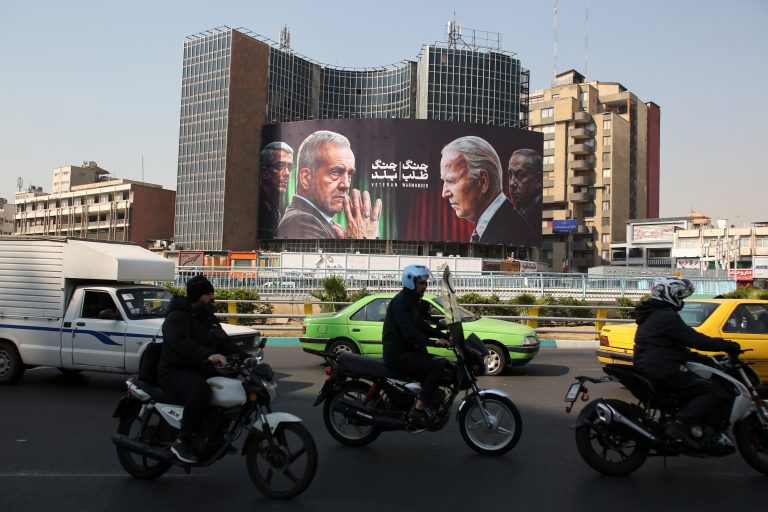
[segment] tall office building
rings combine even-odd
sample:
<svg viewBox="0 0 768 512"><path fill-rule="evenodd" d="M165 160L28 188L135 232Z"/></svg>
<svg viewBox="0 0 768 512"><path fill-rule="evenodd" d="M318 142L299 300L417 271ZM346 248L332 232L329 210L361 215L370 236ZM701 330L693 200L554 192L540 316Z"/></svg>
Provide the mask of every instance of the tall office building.
<svg viewBox="0 0 768 512"><path fill-rule="evenodd" d="M552 88L530 93L530 128L544 134L543 177L543 242L541 260L556 270L567 264L571 271L583 271L592 266L609 263L611 242L625 242L625 226L628 219L657 217L659 205L659 152L660 110L657 104L643 102L619 83L593 81L585 83L582 75L573 70L557 75Z"/></svg>
<svg viewBox="0 0 768 512"><path fill-rule="evenodd" d="M272 123L318 119L387 118L429 119L512 127L525 127L527 123L528 73L512 53L502 50L499 38L484 32L460 31L454 21L449 27L447 43L425 45L416 59L368 69L353 69L322 64L292 52L285 28L278 44L244 29L219 28L188 37L184 45L177 189L174 237L177 248L188 250L251 250L259 246L253 221L257 222L259 149L263 125Z"/></svg>

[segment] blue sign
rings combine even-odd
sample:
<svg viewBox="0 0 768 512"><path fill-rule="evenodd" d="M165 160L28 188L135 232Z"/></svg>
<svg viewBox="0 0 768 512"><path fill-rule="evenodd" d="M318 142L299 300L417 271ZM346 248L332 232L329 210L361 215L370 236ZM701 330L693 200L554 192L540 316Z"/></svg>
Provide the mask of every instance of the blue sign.
<svg viewBox="0 0 768 512"><path fill-rule="evenodd" d="M578 226L578 219L569 219L565 220L553 220L552 229L552 233L573 233L577 232Z"/></svg>

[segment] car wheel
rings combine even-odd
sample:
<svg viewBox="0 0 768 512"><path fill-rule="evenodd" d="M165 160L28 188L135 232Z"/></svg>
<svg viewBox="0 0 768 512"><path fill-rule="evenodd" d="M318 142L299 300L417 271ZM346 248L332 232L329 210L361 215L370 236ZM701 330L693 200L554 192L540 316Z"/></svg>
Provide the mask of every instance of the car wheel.
<svg viewBox="0 0 768 512"><path fill-rule="evenodd" d="M358 348L353 342L348 340L338 340L331 343L327 351L336 355L343 353L361 354Z"/></svg>
<svg viewBox="0 0 768 512"><path fill-rule="evenodd" d="M16 382L21 378L25 371L25 367L15 346L11 342L1 341L0 344L0 385L7 384L12 384Z"/></svg>
<svg viewBox="0 0 768 512"><path fill-rule="evenodd" d="M486 366L485 374L489 376L497 376L502 374L508 362L508 357L506 349L493 342L485 342L485 346L488 351L487 365Z"/></svg>

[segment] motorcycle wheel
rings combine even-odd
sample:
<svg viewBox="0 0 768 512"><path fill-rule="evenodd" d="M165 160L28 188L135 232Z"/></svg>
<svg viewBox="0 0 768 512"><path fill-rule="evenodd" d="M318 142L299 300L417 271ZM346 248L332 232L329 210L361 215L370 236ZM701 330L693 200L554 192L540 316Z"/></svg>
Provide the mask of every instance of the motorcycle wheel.
<svg viewBox="0 0 768 512"><path fill-rule="evenodd" d="M247 470L254 485L267 497L279 499L290 499L302 493L311 483L316 473L318 458L316 445L309 431L301 423L281 423L275 430L272 440L275 446L271 447L268 437L256 438L249 444L246 453Z"/></svg>
<svg viewBox="0 0 768 512"><path fill-rule="evenodd" d="M173 428L168 425L154 410L150 411L150 417L144 430L142 430L142 423L138 416L142 406L138 403L134 403L122 414L118 427L118 433L125 435L133 439L137 439L149 444L168 443L172 442L176 435ZM117 446L117 453L120 463L127 473L136 478L146 480L156 479L166 473L172 464L159 461L131 451L127 447Z"/></svg>
<svg viewBox="0 0 768 512"><path fill-rule="evenodd" d="M636 438L625 434L622 430L610 425L605 425L598 420L597 411L593 410L589 416L586 423L577 427L575 433L577 448L583 460L593 469L603 474L611 476L622 476L630 474L640 468L648 457L649 447L638 442Z"/></svg>
<svg viewBox="0 0 768 512"><path fill-rule="evenodd" d="M500 396L485 396L481 399L486 409L491 416L491 428L486 427L482 412L477 402L472 399L461 409L459 419L460 432L465 442L473 449L481 454L494 455L500 455L512 449L519 441L522 431L522 420L519 412L515 405L507 398Z"/></svg>
<svg viewBox="0 0 768 512"><path fill-rule="evenodd" d="M362 402L369 390L368 386L360 382L349 382L342 385L338 392L326 399L323 410L323 417L326 428L333 438L342 444L350 446L364 446L378 438L381 433L380 428L370 425L358 425L342 414L333 410L333 406L336 401L342 398L351 402ZM370 408L373 409L373 403L369 403Z"/></svg>
<svg viewBox="0 0 768 512"><path fill-rule="evenodd" d="M747 463L756 470L768 475L768 432L762 426L755 412L736 424L734 430L737 446L740 453Z"/></svg>

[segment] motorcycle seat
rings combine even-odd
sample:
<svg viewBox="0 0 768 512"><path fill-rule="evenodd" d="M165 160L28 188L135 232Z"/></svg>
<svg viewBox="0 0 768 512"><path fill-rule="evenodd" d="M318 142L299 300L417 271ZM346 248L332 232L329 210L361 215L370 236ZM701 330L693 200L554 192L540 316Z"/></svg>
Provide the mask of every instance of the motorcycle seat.
<svg viewBox="0 0 768 512"><path fill-rule="evenodd" d="M353 373L372 377L391 378L402 380L408 380L407 378L386 367L382 360L354 354L342 353L336 363L340 366Z"/></svg>
<svg viewBox="0 0 768 512"><path fill-rule="evenodd" d="M156 402L160 402L168 404L182 405L184 404L177 404L169 399L161 389L157 386L153 385L141 380L135 380L134 384L139 387L153 398Z"/></svg>

